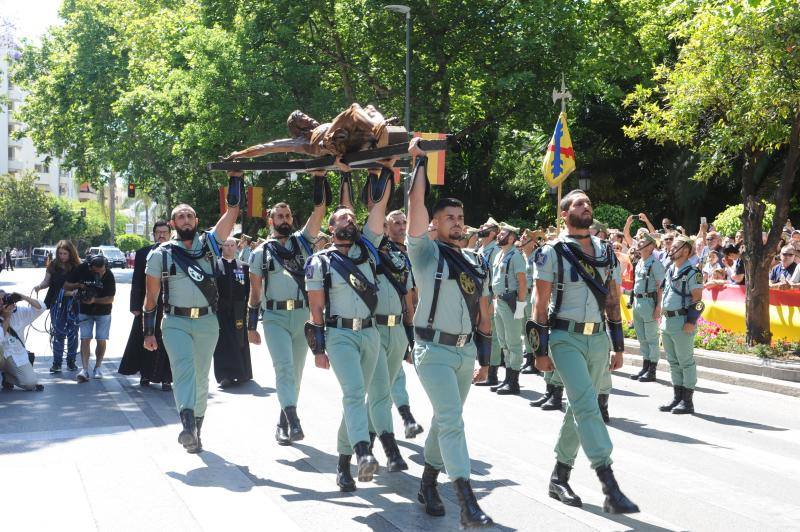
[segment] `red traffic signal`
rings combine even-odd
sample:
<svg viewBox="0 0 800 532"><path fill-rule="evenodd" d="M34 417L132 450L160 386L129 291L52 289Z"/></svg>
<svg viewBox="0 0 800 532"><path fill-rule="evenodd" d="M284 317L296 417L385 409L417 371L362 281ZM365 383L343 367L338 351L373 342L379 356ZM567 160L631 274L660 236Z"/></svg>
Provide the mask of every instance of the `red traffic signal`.
<svg viewBox="0 0 800 532"><path fill-rule="evenodd" d="M130 198L134 198L135 196L135 185L133 182L129 182L128 185L128 197Z"/></svg>

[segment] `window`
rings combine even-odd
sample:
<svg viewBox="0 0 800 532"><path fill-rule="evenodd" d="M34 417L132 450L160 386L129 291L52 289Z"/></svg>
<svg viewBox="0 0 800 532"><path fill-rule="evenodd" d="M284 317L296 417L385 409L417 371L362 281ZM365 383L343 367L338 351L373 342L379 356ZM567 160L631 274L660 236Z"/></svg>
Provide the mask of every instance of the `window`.
<svg viewBox="0 0 800 532"><path fill-rule="evenodd" d="M36 172L40 173L44 173L46 174L50 172L49 165L46 163L36 163L35 168Z"/></svg>
<svg viewBox="0 0 800 532"><path fill-rule="evenodd" d="M19 160L18 159L20 156L20 149L21 148L12 146L8 148L8 159L11 161Z"/></svg>

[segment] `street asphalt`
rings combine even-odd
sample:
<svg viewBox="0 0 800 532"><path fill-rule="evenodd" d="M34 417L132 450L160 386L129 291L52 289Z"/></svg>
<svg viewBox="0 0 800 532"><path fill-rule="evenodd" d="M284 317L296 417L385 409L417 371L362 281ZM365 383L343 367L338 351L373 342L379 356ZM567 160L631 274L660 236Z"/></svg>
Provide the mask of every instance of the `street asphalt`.
<svg viewBox="0 0 800 532"><path fill-rule="evenodd" d="M46 389L42 392L2 392L0 400L0 530L134 531L355 530L458 530L458 504L446 478L440 488L448 514L442 518L428 517L416 500L425 434L404 441L401 420L395 411L395 430L410 470L398 474L381 470L372 483L359 483L356 493L340 493L335 485L336 433L341 413L341 392L331 371L317 369L308 358L298 409L307 439L290 447L279 447L272 436L279 411L272 367L265 346L252 346L254 381L225 391L218 389L212 375L209 405L203 430L204 453L189 456L177 442L179 423L171 393L138 386L138 378L115 373L129 333L131 316L127 309L131 270L114 270L118 284L104 378L79 385L70 371L51 377L47 335L30 329L26 343L37 355L35 368ZM639 514L616 516L603 514L601 486L581 453L570 483L584 501L583 508L570 508L548 497L547 482L555 461L552 449L564 414L528 407L528 401L540 397L545 385L540 377L523 375L521 396L498 397L484 388L472 388L464 411L472 466L472 483L481 505L502 530L558 531L623 530L766 531L800 530L800 398L701 379L695 397L696 415L683 417L657 411L672 395L663 371L658 383L638 383L626 378L635 368L626 365L615 377L610 405L615 474L623 491L643 509ZM420 423L428 429L432 410L411 365L405 365L411 408ZM28 293L44 274L42 268L0 273L0 288ZM383 465L385 458L376 445L376 456ZM44 318L34 325L43 330Z"/></svg>

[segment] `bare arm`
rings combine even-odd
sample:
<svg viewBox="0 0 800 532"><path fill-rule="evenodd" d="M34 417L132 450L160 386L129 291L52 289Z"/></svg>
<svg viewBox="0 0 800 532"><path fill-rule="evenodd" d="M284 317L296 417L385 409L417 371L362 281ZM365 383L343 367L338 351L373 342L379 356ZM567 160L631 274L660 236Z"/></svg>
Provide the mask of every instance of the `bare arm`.
<svg viewBox="0 0 800 532"><path fill-rule="evenodd" d="M250 288L249 293L248 306L255 308L259 305L261 301L262 283L262 276L249 272L250 284Z"/></svg>
<svg viewBox="0 0 800 532"><path fill-rule="evenodd" d="M518 285L517 292L517 301L524 304L526 299L527 293L527 278L525 272L517 272L516 277Z"/></svg>
<svg viewBox="0 0 800 532"><path fill-rule="evenodd" d="M146 289L144 305L144 310L151 311L156 308L161 289L161 282L159 277L148 275L146 275Z"/></svg>
<svg viewBox="0 0 800 532"><path fill-rule="evenodd" d="M410 326L413 322L413 318L415 310L415 304L413 290L409 290L404 297L405 303L404 323Z"/></svg>
<svg viewBox="0 0 800 532"><path fill-rule="evenodd" d="M96 298L95 297L92 301L93 304L112 304L114 299L114 295L109 296Z"/></svg>
<svg viewBox="0 0 800 532"><path fill-rule="evenodd" d="M548 309L550 301L553 283L539 279L535 280L536 302L533 315L536 322L543 325L548 323Z"/></svg>
<svg viewBox="0 0 800 532"><path fill-rule="evenodd" d="M480 306L479 308L480 312L478 326L478 331L488 335L492 333L491 314L488 296L482 296L480 299Z"/></svg>
<svg viewBox="0 0 800 532"><path fill-rule="evenodd" d="M607 319L614 321L621 321L620 294L615 280L611 279L608 286L608 295L606 298L606 304L605 311Z"/></svg>
<svg viewBox="0 0 800 532"><path fill-rule="evenodd" d="M388 185L384 190L383 196L381 198L378 202L373 204L370 209L367 221L367 226L372 233L379 235L383 234L383 228L385 219L386 207L388 203L390 187Z"/></svg>
<svg viewBox="0 0 800 532"><path fill-rule="evenodd" d="M632 224L633 219L633 215L629 215L626 220L625 225L623 229L623 234L627 247L631 247L633 243L633 240L630 233L630 228Z"/></svg>
<svg viewBox="0 0 800 532"><path fill-rule="evenodd" d="M230 236L234 225L238 219L240 211L239 205L238 204L234 206L226 205L226 211L217 222L214 228L214 232L219 240L223 242ZM242 172L228 172L229 175L242 175Z"/></svg>
<svg viewBox="0 0 800 532"><path fill-rule="evenodd" d="M640 215L640 221L642 218L647 227L649 232L652 233L656 233L656 229L650 221L646 214L640 212L639 217Z"/></svg>
<svg viewBox="0 0 800 532"><path fill-rule="evenodd" d="M426 186L425 181L427 178L425 167L421 165L417 169L416 173L412 177L412 183L409 195L408 230L408 235L414 237L420 237L426 234L428 225L430 220L425 205L425 190ZM419 139L418 137L411 140L409 147L409 153L420 155L424 155L424 152L417 147Z"/></svg>
<svg viewBox="0 0 800 532"><path fill-rule="evenodd" d="M325 305L324 290L309 290L308 295L311 318L312 323L319 325L324 324L324 307Z"/></svg>
<svg viewBox="0 0 800 532"><path fill-rule="evenodd" d="M35 289L37 292L42 289L50 287L51 275L49 272L46 272L44 278L39 285L36 286Z"/></svg>
<svg viewBox="0 0 800 532"><path fill-rule="evenodd" d="M326 211L328 205L324 202L317 206L316 204L304 227L304 232L312 236L316 239L319 234ZM315 176L321 176L325 175L326 171L312 171L311 174Z"/></svg>

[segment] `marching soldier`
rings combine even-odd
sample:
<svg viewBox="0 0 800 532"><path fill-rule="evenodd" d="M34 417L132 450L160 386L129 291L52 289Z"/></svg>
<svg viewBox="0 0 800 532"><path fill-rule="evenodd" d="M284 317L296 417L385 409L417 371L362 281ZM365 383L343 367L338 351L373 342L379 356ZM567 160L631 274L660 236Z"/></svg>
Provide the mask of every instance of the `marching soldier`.
<svg viewBox="0 0 800 532"><path fill-rule="evenodd" d="M522 365L523 353L522 338L527 297L526 263L523 253L514 246L519 234L520 229L501 222L497 243L500 250L495 256L492 266L492 276L491 285L494 296L494 331L505 354L506 372L503 384L490 388L499 395L516 395L520 394L519 381L519 372Z"/></svg>
<svg viewBox="0 0 800 532"><path fill-rule="evenodd" d="M656 240L648 233L643 233L638 242L637 248L640 258L636 265L634 273L634 284L629 305L632 306L633 322L643 359L642 370L637 374L631 375L631 379L643 382L656 382L656 371L659 359L658 321L661 313L662 285L664 278L665 270L661 262L657 260L653 252L656 246Z"/></svg>
<svg viewBox="0 0 800 532"><path fill-rule="evenodd" d="M378 267L380 260L376 248L382 238L385 207L390 195L390 184L393 174L387 167L376 180L370 177L365 188L366 194L374 199L364 232L373 237L373 241L363 238L355 223L355 216L351 208L340 205L329 217L329 231L332 235L333 245L313 255L306 263L305 274L312 318L305 324L305 334L318 368L328 369L332 367L342 390L343 416L339 430L337 447L339 455L336 481L341 491L354 491L356 487L350 471L351 454L356 454L358 478L361 482L370 482L378 468L378 463L370 451L369 418L366 397L380 353L381 337L376 327L377 322L375 315L378 305ZM392 161L385 164L391 167Z"/></svg>
<svg viewBox="0 0 800 532"><path fill-rule="evenodd" d="M173 374L173 393L182 424L179 441L190 454L202 451L200 433L205 415L208 391L208 380L212 357L220 332L216 314L218 294L215 279L218 272L218 260L221 255L220 247L230 234L238 216L242 193L242 172L227 172L230 177L227 198L227 210L210 232L198 231L198 219L193 208L185 204L178 205L171 213L171 224L177 236L150 252L147 259L146 274L146 291L143 314L144 348L153 351L158 348L155 332L158 295L163 294L164 316L162 323L162 336Z"/></svg>
<svg viewBox="0 0 800 532"><path fill-rule="evenodd" d="M525 321L530 320L532 307L531 295L533 290L533 275L535 267L534 261L535 257L534 252L537 248L537 233L541 235L541 232L525 229L520 240L515 244L524 255L526 263L526 274L527 292L525 306ZM523 366L520 372L522 374L539 374L534 365L534 356L526 335L523 334L524 358Z"/></svg>
<svg viewBox="0 0 800 532"><path fill-rule="evenodd" d="M582 190L574 190L564 197L559 206L567 231L556 241L547 244L537 256L535 273L536 289L534 319L525 326L535 350L537 369L550 372L555 366L564 382L569 402L555 449L557 461L549 483L549 495L571 506L582 506L581 500L572 490L568 482L578 450L582 445L601 483L605 496L604 511L611 513L630 513L640 511L621 491L610 468L612 444L598 406L597 389L603 384L604 372L622 367L624 348L618 288L620 275L618 263L611 247L588 233L593 220L591 201ZM614 354L609 368L609 337L604 333L608 329Z"/></svg>
<svg viewBox="0 0 800 532"><path fill-rule="evenodd" d="M480 246L478 252L490 269L499 250L497 239L499 231L499 223L490 216L487 221L480 226L477 236L480 240ZM478 386L494 386L498 385L498 368L503 362L503 356L502 349L496 334L492 336L492 343L491 362L488 371L488 375L486 379L482 381L474 382ZM496 325L493 311L491 297L490 299L490 310L492 310L491 323L492 321L492 330L496 330Z"/></svg>
<svg viewBox="0 0 800 532"><path fill-rule="evenodd" d="M460 519L462 527L474 528L492 526L493 522L480 508L470 485L470 464L462 414L463 406L470 388L476 354L482 367L488 366L491 346L491 321L488 300L488 268L478 255L460 248L464 224L463 204L458 200L446 198L439 200L433 208L433 222L437 230L437 240L430 240L426 233L429 221L425 200L428 187L425 152L418 148L419 138L414 138L409 145L409 152L417 158L409 198L408 233L408 253L419 290L419 301L414 317L415 345L413 355L419 379L432 404L434 413L424 450L425 465L418 498L429 515L442 516L445 511L436 487L439 472L444 468L452 481L461 508Z"/></svg>
<svg viewBox="0 0 800 532"><path fill-rule="evenodd" d="M697 379L696 366L693 353L697 322L704 308L702 297L703 284L702 273L688 262L694 248L694 241L688 237L681 235L676 237L669 255L671 264L667 270L663 284L663 293L661 303L663 317L660 328L664 347L670 367L674 396L671 402L660 407L661 411L677 414L694 414L693 394Z"/></svg>
<svg viewBox="0 0 800 532"><path fill-rule="evenodd" d="M304 332L304 327L309 315L305 289L304 266L307 259L313 252L312 246L317 237L331 194L324 171L313 171L313 186L314 208L302 230L292 232L294 220L290 206L282 202L273 206L269 212L270 237L251 254L250 261L250 290L248 306L248 335L250 343L261 344L261 339L257 327L259 313L263 311L263 331L268 350L275 370L277 394L281 409L275 435L278 445L288 445L305 437L297 414L298 397L308 349Z"/></svg>

